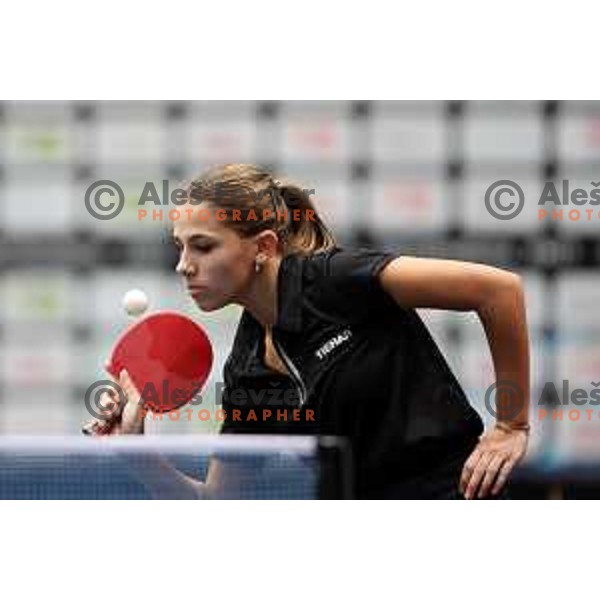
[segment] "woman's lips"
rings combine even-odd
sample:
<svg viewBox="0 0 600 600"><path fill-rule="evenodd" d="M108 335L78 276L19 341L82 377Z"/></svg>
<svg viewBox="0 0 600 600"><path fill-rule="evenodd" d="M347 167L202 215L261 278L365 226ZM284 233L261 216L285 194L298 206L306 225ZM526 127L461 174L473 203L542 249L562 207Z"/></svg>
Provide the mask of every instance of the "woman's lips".
<svg viewBox="0 0 600 600"><path fill-rule="evenodd" d="M206 293L205 292L207 288L203 286L190 286L186 289L188 289L188 293L194 298L204 293Z"/></svg>

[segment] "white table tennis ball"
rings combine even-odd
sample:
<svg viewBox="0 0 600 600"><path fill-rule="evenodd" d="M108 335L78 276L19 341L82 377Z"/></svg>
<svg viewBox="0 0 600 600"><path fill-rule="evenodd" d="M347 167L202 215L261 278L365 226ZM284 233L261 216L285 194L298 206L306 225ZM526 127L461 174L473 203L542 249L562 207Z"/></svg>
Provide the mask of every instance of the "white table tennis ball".
<svg viewBox="0 0 600 600"><path fill-rule="evenodd" d="M138 316L147 310L149 303L148 297L143 291L136 289L129 290L124 296L122 302L124 308L128 315L133 316Z"/></svg>

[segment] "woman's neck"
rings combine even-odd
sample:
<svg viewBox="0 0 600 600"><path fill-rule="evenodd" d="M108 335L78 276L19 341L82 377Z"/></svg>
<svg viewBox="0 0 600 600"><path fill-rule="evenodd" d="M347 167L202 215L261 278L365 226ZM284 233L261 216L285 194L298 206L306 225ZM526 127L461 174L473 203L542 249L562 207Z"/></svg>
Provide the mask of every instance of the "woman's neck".
<svg viewBox="0 0 600 600"><path fill-rule="evenodd" d="M276 322L278 317L278 274L282 258L278 257L263 264L261 272L255 275L254 280L248 292L239 302L268 332L273 326Z"/></svg>

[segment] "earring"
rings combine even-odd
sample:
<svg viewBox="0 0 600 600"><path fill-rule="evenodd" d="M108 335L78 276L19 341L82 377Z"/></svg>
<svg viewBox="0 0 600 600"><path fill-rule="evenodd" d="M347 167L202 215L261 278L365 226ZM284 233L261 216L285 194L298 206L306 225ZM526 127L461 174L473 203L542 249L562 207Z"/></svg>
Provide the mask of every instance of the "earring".
<svg viewBox="0 0 600 600"><path fill-rule="evenodd" d="M262 260L259 260L258 256L255 260L255 272L258 273L261 271L262 265Z"/></svg>

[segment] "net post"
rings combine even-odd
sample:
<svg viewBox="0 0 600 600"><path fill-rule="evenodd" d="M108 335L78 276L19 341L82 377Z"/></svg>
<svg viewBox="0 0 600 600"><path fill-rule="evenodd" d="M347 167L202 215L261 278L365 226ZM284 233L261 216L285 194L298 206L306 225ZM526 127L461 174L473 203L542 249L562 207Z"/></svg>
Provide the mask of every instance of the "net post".
<svg viewBox="0 0 600 600"><path fill-rule="evenodd" d="M318 457L319 461L318 494L318 499L350 499L354 497L351 455L351 447L349 441L345 438L333 436L319 436L318 441Z"/></svg>

